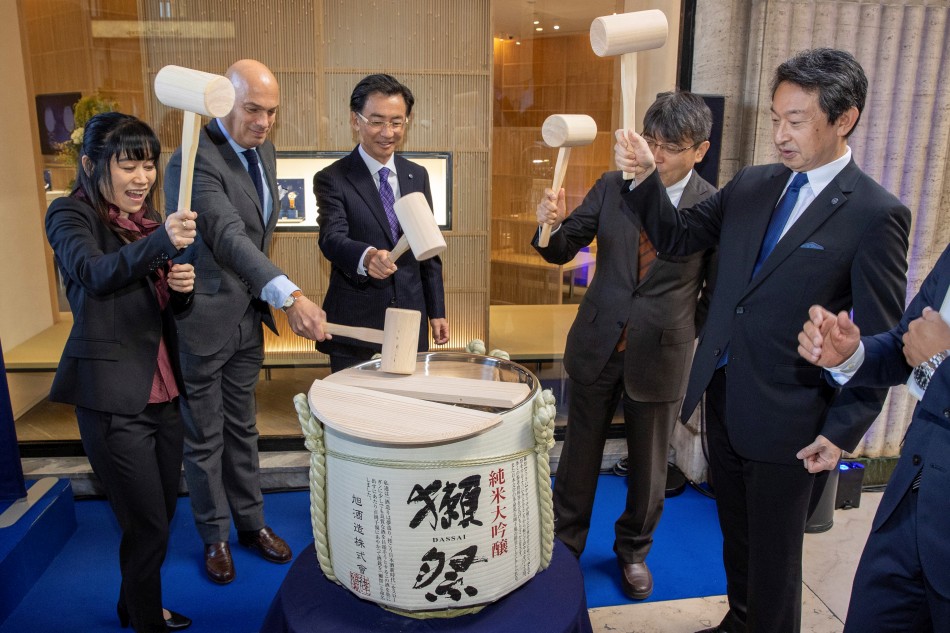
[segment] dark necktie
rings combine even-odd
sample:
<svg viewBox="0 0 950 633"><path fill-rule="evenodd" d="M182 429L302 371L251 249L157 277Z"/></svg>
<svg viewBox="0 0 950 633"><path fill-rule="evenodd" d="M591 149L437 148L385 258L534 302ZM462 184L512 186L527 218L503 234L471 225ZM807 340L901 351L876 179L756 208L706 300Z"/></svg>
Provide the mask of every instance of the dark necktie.
<svg viewBox="0 0 950 633"><path fill-rule="evenodd" d="M242 152L247 161L248 167L248 171L257 192L261 205L262 211L266 212L264 205L265 198L259 160L259 157L254 149L248 149Z"/></svg>
<svg viewBox="0 0 950 633"><path fill-rule="evenodd" d="M390 170L383 166L378 172L379 178L379 193L387 218L390 228L392 237L394 241L398 240L400 227L399 222L394 210L395 196L393 191L388 181Z"/></svg>
<svg viewBox="0 0 950 633"><path fill-rule="evenodd" d="M753 270L752 277L754 278L764 262L777 244L797 202L801 188L809 182L806 174L799 172L794 176L785 193L773 212Z"/></svg>
<svg viewBox="0 0 950 633"><path fill-rule="evenodd" d="M650 268L656 258L656 252L655 248L649 239L644 229L641 229L639 239L638 262L638 282L643 280Z"/></svg>

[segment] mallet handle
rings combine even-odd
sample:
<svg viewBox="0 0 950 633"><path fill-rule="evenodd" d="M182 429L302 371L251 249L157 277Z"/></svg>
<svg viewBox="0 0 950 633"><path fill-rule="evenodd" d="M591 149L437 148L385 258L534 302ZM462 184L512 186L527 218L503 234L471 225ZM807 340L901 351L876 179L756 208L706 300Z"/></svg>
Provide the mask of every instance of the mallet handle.
<svg viewBox="0 0 950 633"><path fill-rule="evenodd" d="M571 147L560 147L558 153L557 161L556 163L552 188L556 196L559 195L566 173ZM544 223L541 227L541 234L538 240L538 246L543 248L548 246L552 228L552 224Z"/></svg>
<svg viewBox="0 0 950 633"><path fill-rule="evenodd" d="M178 210L191 210L191 205L194 165L198 144L201 120L199 114L188 111L183 111L183 119L181 153L180 185L178 199Z"/></svg>
<svg viewBox="0 0 950 633"><path fill-rule="evenodd" d="M384 340L384 331L371 328L350 326L330 323L324 323L324 332L334 335L339 335L364 341L379 344L383 344Z"/></svg>
<svg viewBox="0 0 950 633"><path fill-rule="evenodd" d="M390 253L388 258L394 263L403 254L409 250L409 243L405 233L404 233L399 239Z"/></svg>
<svg viewBox="0 0 950 633"><path fill-rule="evenodd" d="M622 126L624 130L631 130L637 127L636 112L637 68L637 52L621 54L621 77L622 99ZM634 173L623 172L623 180L628 181L634 178Z"/></svg>

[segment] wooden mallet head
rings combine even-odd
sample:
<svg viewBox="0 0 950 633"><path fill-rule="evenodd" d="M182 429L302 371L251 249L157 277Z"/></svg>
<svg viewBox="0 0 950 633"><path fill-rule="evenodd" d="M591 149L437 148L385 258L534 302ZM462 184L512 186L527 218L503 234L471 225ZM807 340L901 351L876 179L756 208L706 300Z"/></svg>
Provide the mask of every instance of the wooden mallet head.
<svg viewBox="0 0 950 633"><path fill-rule="evenodd" d="M590 144L596 139L597 129L596 123L591 116L580 114L557 114L547 117L542 126L542 137L545 143L550 147L559 149L554 175L552 190L557 194L562 186L566 171L570 153L572 147ZM539 247L546 247L549 243L551 228L551 224L543 224L538 242Z"/></svg>
<svg viewBox="0 0 950 633"><path fill-rule="evenodd" d="M157 99L164 105L184 111L182 134L182 143L181 174L178 201L178 210L190 209L194 161L197 150L201 116L222 117L231 112L235 98L235 90L230 80L225 77L193 69L170 65L162 68L157 74L154 81L154 88Z"/></svg>
<svg viewBox="0 0 950 633"><path fill-rule="evenodd" d="M416 261L424 261L442 253L446 248L446 242L426 199L424 194L420 192L414 192L401 197L394 205L394 210L401 226L403 234L388 256L393 263L405 252L411 248Z"/></svg>
<svg viewBox="0 0 950 633"><path fill-rule="evenodd" d="M385 372L401 374L414 374L420 333L421 311L387 307L383 330L328 323L324 323L324 331L332 335L338 335L382 345L380 369Z"/></svg>
<svg viewBox="0 0 950 633"><path fill-rule="evenodd" d="M637 128L635 111L636 87L637 83L636 52L659 48L666 44L669 28L665 14L657 9L599 17L592 22L590 30L590 39L593 52L600 57L621 55L621 88L623 107L622 127L626 130ZM629 181L634 175L625 173L623 177Z"/></svg>

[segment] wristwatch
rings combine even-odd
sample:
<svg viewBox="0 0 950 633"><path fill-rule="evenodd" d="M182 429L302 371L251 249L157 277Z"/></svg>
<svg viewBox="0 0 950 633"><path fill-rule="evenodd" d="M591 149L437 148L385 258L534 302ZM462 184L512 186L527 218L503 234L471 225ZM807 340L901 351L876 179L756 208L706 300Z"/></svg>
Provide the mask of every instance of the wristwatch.
<svg viewBox="0 0 950 633"><path fill-rule="evenodd" d="M914 380L920 389L925 391L929 383L938 367L950 354L950 350L944 350L933 355L930 359L926 360L916 367L913 371Z"/></svg>
<svg viewBox="0 0 950 633"><path fill-rule="evenodd" d="M292 292L285 301L281 308L281 309L285 311L292 307L296 301L298 299L304 296L302 292L299 289Z"/></svg>

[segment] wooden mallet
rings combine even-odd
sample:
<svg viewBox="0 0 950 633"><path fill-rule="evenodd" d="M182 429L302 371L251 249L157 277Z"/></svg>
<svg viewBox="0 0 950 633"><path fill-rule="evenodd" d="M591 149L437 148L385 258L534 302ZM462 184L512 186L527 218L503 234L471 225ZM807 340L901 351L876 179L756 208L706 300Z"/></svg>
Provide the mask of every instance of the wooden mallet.
<svg viewBox="0 0 950 633"><path fill-rule="evenodd" d="M416 261L423 261L440 254L446 249L446 242L431 210L424 194L420 192L414 192L401 197L394 203L394 210L401 226L403 234L398 241L389 255L390 261L394 262L404 253L411 248Z"/></svg>
<svg viewBox="0 0 950 633"><path fill-rule="evenodd" d="M622 126L624 130L634 129L637 125L635 114L637 78L637 66L636 52L659 48L665 45L669 32L668 22L664 13L657 9L598 17L591 23L590 38L593 52L600 57L621 55L621 89L623 109ZM624 180L633 179L633 174L624 172Z"/></svg>
<svg viewBox="0 0 950 633"><path fill-rule="evenodd" d="M556 196L561 188L563 183L572 147L590 144L596 139L597 129L596 123L592 117L580 114L558 114L547 117L542 126L542 138L549 147L559 148L553 179L552 189ZM548 247L551 231L551 224L543 223L541 229L541 234L538 241L538 247Z"/></svg>
<svg viewBox="0 0 950 633"><path fill-rule="evenodd" d="M401 374L412 374L415 370L420 328L421 311L395 308L387 308L385 313L384 330L379 330L371 328L351 326L329 323L324 323L324 331L332 335L339 335L382 345L380 369L385 372Z"/></svg>
<svg viewBox="0 0 950 633"><path fill-rule="evenodd" d="M180 183L177 210L190 210L194 164L200 131L201 116L222 117L231 112L235 98L234 87L226 77L205 72L173 65L169 65L162 68L157 74L154 81L154 90L159 101L168 107L183 110Z"/></svg>

